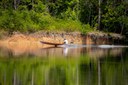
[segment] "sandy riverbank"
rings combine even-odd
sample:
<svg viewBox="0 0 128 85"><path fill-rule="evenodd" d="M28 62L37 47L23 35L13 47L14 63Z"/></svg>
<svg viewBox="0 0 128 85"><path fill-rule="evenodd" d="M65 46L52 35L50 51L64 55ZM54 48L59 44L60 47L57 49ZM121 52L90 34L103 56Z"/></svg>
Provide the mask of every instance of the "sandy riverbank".
<svg viewBox="0 0 128 85"><path fill-rule="evenodd" d="M0 42L0 48L6 49L5 50L5 51L9 50L13 51L14 56L15 55L19 55L29 53L36 54L36 52L39 56L40 52L42 56L42 52L44 54L48 54L46 53L52 52L54 55L55 51L51 50L49 51L49 50L45 52L43 49L43 51L39 49L49 48L47 47L53 47L53 46L40 43L40 41L45 41L49 42L62 43L64 38L68 39L70 43L71 42L74 42L74 44L107 44L112 43L112 42L111 38L109 41L107 34L101 34L91 33L87 35L83 35L77 32L69 33L53 33L43 32L39 32L37 33L28 34L16 33L12 34L14 35L8 36L7 36L1 39ZM118 40L118 39L120 40L122 36L120 36L116 35L113 39ZM63 51L63 49L59 49L58 51ZM76 50L76 54L77 52L79 50ZM94 37L99 37L97 38ZM5 53L7 52L2 52ZM116 37L117 36L119 37Z"/></svg>
<svg viewBox="0 0 128 85"><path fill-rule="evenodd" d="M63 43L63 39L65 38L70 42L74 42L74 44L110 44L115 43L116 40L116 43L120 42L123 38L124 37L118 34L109 35L105 33L89 33L85 35L82 34L78 32L74 32L70 33L62 32L57 33L53 32L38 32L30 34L24 34L16 32L15 32L10 36L4 37L4 38L0 40L0 46L2 46L6 47L10 49L18 48L20 50L21 48L21 50L29 48L33 49L40 48L45 48L50 46L50 47L52 46L40 43L40 41L44 41L58 43Z"/></svg>

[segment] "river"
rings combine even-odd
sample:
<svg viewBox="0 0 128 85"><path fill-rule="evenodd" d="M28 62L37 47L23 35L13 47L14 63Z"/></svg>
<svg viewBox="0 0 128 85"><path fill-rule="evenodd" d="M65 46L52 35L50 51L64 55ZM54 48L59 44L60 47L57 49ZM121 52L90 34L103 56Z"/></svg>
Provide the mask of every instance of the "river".
<svg viewBox="0 0 128 85"><path fill-rule="evenodd" d="M126 47L115 47L89 46L88 47L84 46L85 47L72 47L68 48L60 47L37 48L37 49L26 48L26 49L22 48L12 49L5 47L0 47L0 85L127 85L128 83L128 48Z"/></svg>

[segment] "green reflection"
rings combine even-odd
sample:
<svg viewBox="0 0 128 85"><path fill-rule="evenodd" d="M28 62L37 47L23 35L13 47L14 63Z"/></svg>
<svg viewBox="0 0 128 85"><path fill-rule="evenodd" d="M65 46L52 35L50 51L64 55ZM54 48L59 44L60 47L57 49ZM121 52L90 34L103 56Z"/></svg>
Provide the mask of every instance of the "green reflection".
<svg viewBox="0 0 128 85"><path fill-rule="evenodd" d="M50 59L44 58L17 58L19 59L13 58L15 59L11 58L12 59L5 58L7 59L0 59L0 84L3 85L72 85L76 84L73 82L77 79L75 78L76 73L76 69L77 63L78 65L82 58L77 59L73 59L59 58L48 58ZM87 63L89 62L89 58L88 57L84 57L86 58L81 60L85 61Z"/></svg>
<svg viewBox="0 0 128 85"><path fill-rule="evenodd" d="M0 85L127 85L128 83L128 58L126 53L124 54L123 52L123 55L116 57L114 57L110 55L107 57L96 59L90 59L90 56L85 55L75 58L71 57L71 59L68 55L68 58L63 57L58 58L58 57L43 58L35 57L28 57L28 56L20 58L1 58L0 61Z"/></svg>

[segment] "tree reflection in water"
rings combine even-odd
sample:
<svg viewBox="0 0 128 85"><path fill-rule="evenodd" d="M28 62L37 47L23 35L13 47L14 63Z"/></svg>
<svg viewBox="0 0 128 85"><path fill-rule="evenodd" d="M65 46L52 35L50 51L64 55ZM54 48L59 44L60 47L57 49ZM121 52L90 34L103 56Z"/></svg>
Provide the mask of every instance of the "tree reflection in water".
<svg viewBox="0 0 128 85"><path fill-rule="evenodd" d="M6 57L6 58L2 55L1 54L0 61L0 85L127 85L128 83L128 57L127 48L123 49L121 49L123 50L117 54L119 55L115 55L115 51L112 51L112 49L109 49L107 52L108 53L101 57L94 58L90 55L90 51L84 50L84 52L89 52L87 53L79 55L81 56L75 57L70 57L67 53L68 57L67 55L68 58L62 57L53 57L50 55L52 57L37 57L39 56L32 57L24 56L20 56L20 58L13 57L13 55L9 58ZM70 51L71 53L71 49L67 49ZM112 55L112 52L114 52L114 55ZM106 50L104 51L106 54Z"/></svg>

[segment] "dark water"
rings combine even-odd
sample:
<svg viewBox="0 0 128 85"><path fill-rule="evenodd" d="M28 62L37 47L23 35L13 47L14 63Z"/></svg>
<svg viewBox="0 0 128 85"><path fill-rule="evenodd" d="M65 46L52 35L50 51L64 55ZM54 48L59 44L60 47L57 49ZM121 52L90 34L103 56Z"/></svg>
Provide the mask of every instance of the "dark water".
<svg viewBox="0 0 128 85"><path fill-rule="evenodd" d="M109 48L90 47L78 48L54 48L50 47L52 48L47 48L37 49L33 51L27 50L29 51L19 52L18 49L15 51L10 49L4 48L0 48L0 85L128 85L128 48L117 47Z"/></svg>

